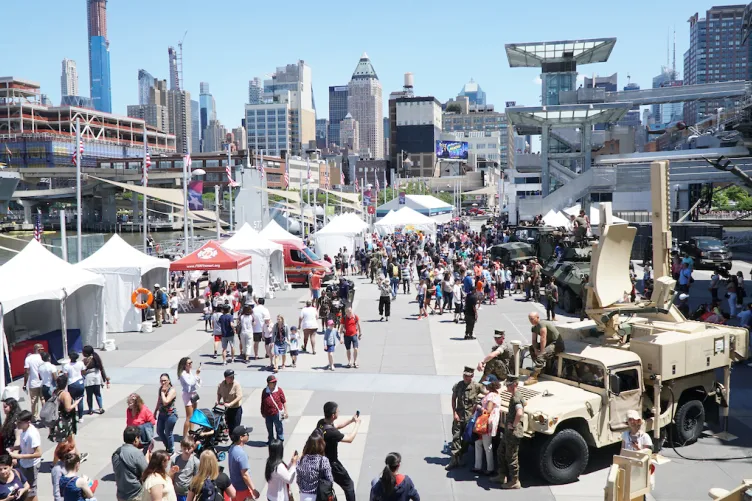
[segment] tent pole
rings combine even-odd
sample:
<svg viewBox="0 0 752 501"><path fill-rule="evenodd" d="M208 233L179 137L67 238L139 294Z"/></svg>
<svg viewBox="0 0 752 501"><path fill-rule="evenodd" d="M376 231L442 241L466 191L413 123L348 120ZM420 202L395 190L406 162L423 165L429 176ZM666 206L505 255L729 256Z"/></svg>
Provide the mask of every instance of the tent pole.
<svg viewBox="0 0 752 501"><path fill-rule="evenodd" d="M68 347L67 326L66 303L67 298L68 294L65 288L63 288L63 297L60 303L61 326L62 342L62 359L68 361Z"/></svg>
<svg viewBox="0 0 752 501"><path fill-rule="evenodd" d="M74 151L76 151L76 195L77 217L77 262L82 262L82 196L81 192L82 188L81 181L81 167L82 153L80 147L82 141L80 127L80 118L76 118L76 141L74 145Z"/></svg>
<svg viewBox="0 0 752 501"><path fill-rule="evenodd" d="M67 262L68 262L67 238L66 233L66 217L65 210L61 209L59 212L60 220L60 226L62 259Z"/></svg>

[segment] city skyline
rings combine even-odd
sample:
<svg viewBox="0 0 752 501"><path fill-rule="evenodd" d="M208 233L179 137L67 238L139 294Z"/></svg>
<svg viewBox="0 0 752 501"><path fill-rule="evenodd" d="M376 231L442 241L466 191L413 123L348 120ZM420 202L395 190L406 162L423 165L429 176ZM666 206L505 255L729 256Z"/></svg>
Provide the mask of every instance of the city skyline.
<svg viewBox="0 0 752 501"><path fill-rule="evenodd" d="M184 46L184 89L198 96L200 81L210 82L217 103L217 118L229 127L239 126L248 98L248 83L253 77L266 75L277 67L302 59L311 66L318 118L328 118L328 88L348 82L360 53L367 52L378 72L384 94L401 89L404 72L414 73L416 94L434 95L442 102L453 97L472 77L485 92L487 101L501 111L506 100L532 106L539 103L538 73L534 70L510 72L504 56L504 43L607 36L618 38L610 62L587 69L603 76L619 72L619 87L625 86L627 74L644 88L649 88L653 78L665 64L669 31L676 26L677 56L687 51L689 40L688 18L698 12L702 16L714 3L695 1L684 2L680 8L638 0L627 5L605 5L596 12L563 12L554 20L536 19L522 5L504 5L482 0L479 9L504 25L503 36L474 29L474 21L449 27L442 13L452 5L441 0L428 10L387 0L375 10L353 5L359 15L367 15L373 26L389 26L397 5L401 14L421 18L421 27L396 40L377 34L379 30L362 30L353 34L344 45L339 30L314 30L312 26L335 28L339 14L332 17L329 9L304 20L292 18L285 29L286 42L243 57L240 51L213 51L202 27L213 22L220 23L230 45L248 42L245 13L263 17L274 15L242 4L237 5L233 16L203 8L201 17L193 15L204 4L191 0L180 3L181 9L174 9L175 2L153 3L135 0L126 5L114 2L107 3L107 39L110 45L113 114L126 115L126 106L138 102L138 70L143 68L159 79L169 79L167 47L176 45L187 30ZM52 46L37 50L33 45L20 52L20 40L27 38L21 23L11 25L0 46L6 56L1 74L37 81L53 102L60 102L60 61L65 58L81 61L88 60L86 1L79 0L79 9L45 0L42 17L35 19L36 29L46 32L63 21L70 36L62 37ZM454 38L467 41L459 45L425 36L437 27L455 30ZM648 13L661 29L653 38L643 37L638 29ZM144 22L143 11L162 23L159 30L133 30L133 26ZM80 95L90 96L88 65L79 65ZM11 18L22 15L23 5L12 1L4 11ZM274 34L273 27L259 24L255 30L260 38ZM345 11L345 5L335 1L330 8L337 12L338 5ZM556 3L543 1L543 7L555 8ZM289 8L304 4L294 0Z"/></svg>

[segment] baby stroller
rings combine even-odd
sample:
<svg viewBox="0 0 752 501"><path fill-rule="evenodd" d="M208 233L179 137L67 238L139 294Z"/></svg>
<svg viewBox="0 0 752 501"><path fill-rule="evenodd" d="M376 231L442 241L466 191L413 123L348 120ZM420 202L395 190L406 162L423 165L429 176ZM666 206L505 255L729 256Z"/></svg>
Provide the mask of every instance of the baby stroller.
<svg viewBox="0 0 752 501"><path fill-rule="evenodd" d="M225 418L225 410L223 406L215 406L211 409L196 409L191 416L190 423L198 426L199 428L190 432L194 439L196 444L195 453L198 457L205 450L211 450L217 457L218 461L223 461L226 457L226 453L217 451L216 447L220 444L229 440L229 432Z"/></svg>

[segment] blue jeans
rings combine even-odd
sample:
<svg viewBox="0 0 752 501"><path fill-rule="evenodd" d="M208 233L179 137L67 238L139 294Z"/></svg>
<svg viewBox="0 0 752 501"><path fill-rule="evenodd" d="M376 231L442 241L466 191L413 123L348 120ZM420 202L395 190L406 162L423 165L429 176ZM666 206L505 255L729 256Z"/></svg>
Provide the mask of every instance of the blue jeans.
<svg viewBox="0 0 752 501"><path fill-rule="evenodd" d="M79 421L82 419L84 411L84 404L83 400L84 392L84 380L82 379L74 383L68 385L68 390L71 396L74 400L81 398L81 399L78 403L78 408L77 412Z"/></svg>
<svg viewBox="0 0 752 501"><path fill-rule="evenodd" d="M391 284L392 292L393 297L397 297L399 283L399 279L393 276L390 280Z"/></svg>
<svg viewBox="0 0 752 501"><path fill-rule="evenodd" d="M166 450L171 452L174 451L174 441L173 430L178 419L177 413L175 413L168 415L160 411L157 421L157 434L162 442Z"/></svg>
<svg viewBox="0 0 752 501"><path fill-rule="evenodd" d="M187 495L176 495L177 499L177 501L187 501Z"/></svg>
<svg viewBox="0 0 752 501"><path fill-rule="evenodd" d="M274 431L276 428L276 433L277 437L280 441L284 441L283 423L278 412L276 415L270 416L265 417L266 426L268 433L268 441L271 442L274 438Z"/></svg>

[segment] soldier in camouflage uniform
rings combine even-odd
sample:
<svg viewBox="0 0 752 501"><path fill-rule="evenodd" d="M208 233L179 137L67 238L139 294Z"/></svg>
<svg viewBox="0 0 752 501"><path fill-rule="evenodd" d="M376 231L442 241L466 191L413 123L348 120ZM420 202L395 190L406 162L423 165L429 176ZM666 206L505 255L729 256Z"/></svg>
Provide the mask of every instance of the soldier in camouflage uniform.
<svg viewBox="0 0 752 501"><path fill-rule="evenodd" d="M510 344L505 341L505 331L494 330L494 340L496 344L489 355L479 362L477 368L478 371L483 371L481 382L485 381L488 375L493 374L501 381L505 380L509 374L513 372L513 364L514 362L513 351Z"/></svg>
<svg viewBox="0 0 752 501"><path fill-rule="evenodd" d="M519 444L524 435L522 420L524 412L525 399L516 392L518 383L517 377L511 376L506 379L506 391L511 394L508 409L505 415L502 440L497 451L497 461L499 465L499 475L491 478L491 482L502 483L502 489L520 489L521 485L519 481Z"/></svg>
<svg viewBox="0 0 752 501"><path fill-rule="evenodd" d="M581 302L580 317L580 321L583 321L585 317L585 311L587 307L587 287L586 287L589 282L589 274L584 274L581 281L580 296Z"/></svg>
<svg viewBox="0 0 752 501"><path fill-rule="evenodd" d="M469 444L461 439L468 422L472 417L479 402L482 396L482 386L480 383L473 381L474 371L471 367L465 367L463 373L463 379L453 386L451 401L453 412L452 435L452 440L450 448L452 457L449 464L447 465L446 470L450 470L460 465L461 459Z"/></svg>
<svg viewBox="0 0 752 501"><path fill-rule="evenodd" d="M370 278L372 284L377 276L378 277L379 270L381 267L381 261L379 253L373 251L370 261L369 265L370 271Z"/></svg>
<svg viewBox="0 0 752 501"><path fill-rule="evenodd" d="M532 296L534 301L540 303L541 299L540 291L542 283L542 269L541 265L534 258L531 263L531 272L532 292Z"/></svg>

